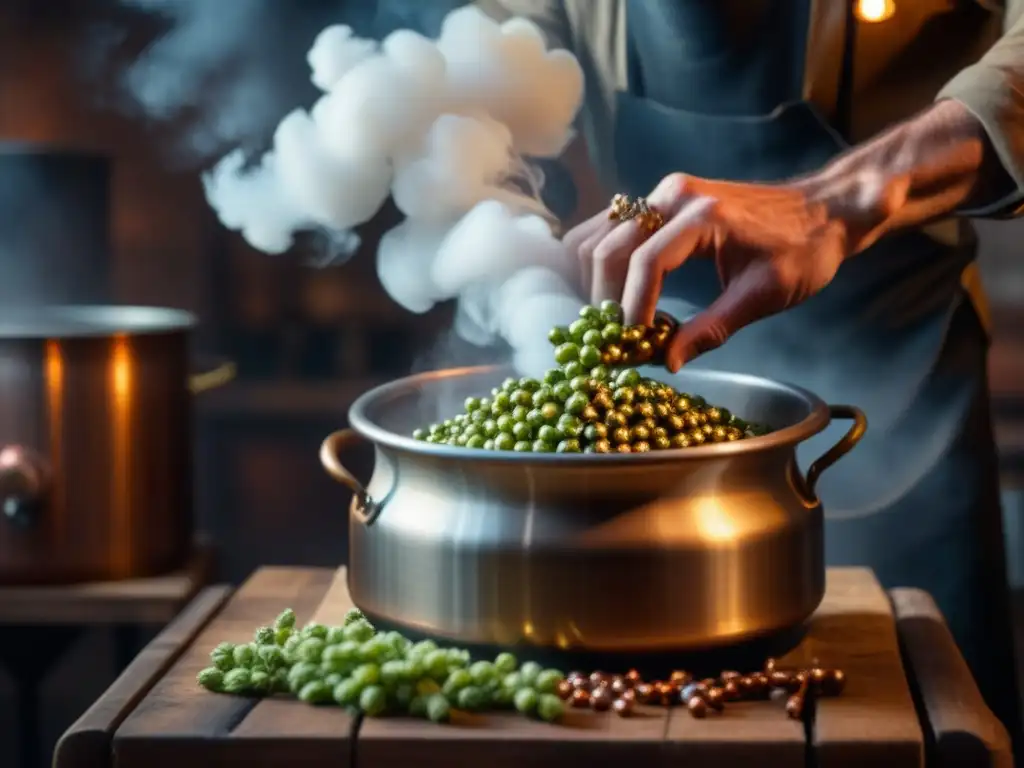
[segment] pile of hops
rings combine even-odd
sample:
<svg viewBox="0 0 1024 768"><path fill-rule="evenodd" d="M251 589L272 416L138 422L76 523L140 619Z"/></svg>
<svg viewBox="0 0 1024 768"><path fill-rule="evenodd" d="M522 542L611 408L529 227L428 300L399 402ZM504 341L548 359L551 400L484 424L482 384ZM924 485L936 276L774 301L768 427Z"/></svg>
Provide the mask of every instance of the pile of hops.
<svg viewBox="0 0 1024 768"><path fill-rule="evenodd" d="M378 632L357 608L348 612L341 627L312 623L299 630L294 612L288 608L272 625L256 630L252 643L220 643L211 653L211 666L198 673L198 684L212 692L251 696L265 696L289 693L312 705L339 705L372 717L402 713L439 722L448 722L453 709L475 712L513 709L525 715L551 722L560 720L565 708L558 694L565 676L557 670L543 669L536 662L519 663L511 653L501 653L492 661L471 661L468 651L452 647L444 648L429 640L414 643L398 632Z"/></svg>
<svg viewBox="0 0 1024 768"><path fill-rule="evenodd" d="M584 306L571 326L552 328L548 338L554 346L555 365L540 379L507 379L487 397L468 397L464 413L415 431L414 438L431 443L486 450L547 453L641 453L740 440L765 434L768 429L749 423L698 396L675 390L672 386L643 376L634 366L659 361L676 324L661 316L653 326L624 326L622 308L610 300L599 307Z"/></svg>

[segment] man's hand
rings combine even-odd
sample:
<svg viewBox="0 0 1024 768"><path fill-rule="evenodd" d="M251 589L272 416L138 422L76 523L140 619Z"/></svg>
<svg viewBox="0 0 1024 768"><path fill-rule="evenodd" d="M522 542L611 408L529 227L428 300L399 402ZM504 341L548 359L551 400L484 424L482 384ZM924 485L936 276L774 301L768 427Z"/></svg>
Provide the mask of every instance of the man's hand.
<svg viewBox="0 0 1024 768"><path fill-rule="evenodd" d="M888 233L928 223L1003 193L1006 177L978 121L957 101L942 101L915 118L840 157L819 172L790 183L774 185L719 182L674 174L665 178L646 200L666 219L663 227L648 238L637 221L611 221L607 209L574 228L564 237L568 249L578 257L582 291L593 301L621 299L628 323L651 323L665 275L693 258L713 258L724 291L712 305L680 328L667 351L667 363L673 371L702 353L719 346L744 326L805 301L830 283L842 263Z"/></svg>
<svg viewBox="0 0 1024 768"><path fill-rule="evenodd" d="M607 299L621 299L628 323L652 323L664 276L693 258L714 258L723 289L721 296L703 312L680 328L667 350L667 365L673 371L698 355L719 346L742 327L803 301L827 286L850 251L850 234L845 223L830 217L826 204L812 201L799 186L773 186L710 181L676 174L666 177L647 199L665 217L665 225L647 239L637 221L611 221L607 209L568 233L564 242L578 257L582 287L594 303Z"/></svg>

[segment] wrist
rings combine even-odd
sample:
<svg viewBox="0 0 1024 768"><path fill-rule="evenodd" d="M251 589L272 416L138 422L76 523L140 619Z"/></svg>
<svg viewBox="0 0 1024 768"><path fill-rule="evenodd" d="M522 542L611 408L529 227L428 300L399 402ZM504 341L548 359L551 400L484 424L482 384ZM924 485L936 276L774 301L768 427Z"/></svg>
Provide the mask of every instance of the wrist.
<svg viewBox="0 0 1024 768"><path fill-rule="evenodd" d="M980 123L958 102L944 100L917 117L899 124L880 136L841 155L815 174L799 183L811 204L822 206L829 221L841 226L846 233L849 256L862 251L885 235L926 224L953 214L979 196L984 186L988 143Z"/></svg>

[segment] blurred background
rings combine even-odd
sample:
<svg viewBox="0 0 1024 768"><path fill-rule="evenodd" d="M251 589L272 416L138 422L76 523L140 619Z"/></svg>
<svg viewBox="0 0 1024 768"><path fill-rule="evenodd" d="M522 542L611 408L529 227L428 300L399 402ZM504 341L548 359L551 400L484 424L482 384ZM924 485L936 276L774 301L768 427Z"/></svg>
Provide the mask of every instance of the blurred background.
<svg viewBox="0 0 1024 768"><path fill-rule="evenodd" d="M433 33L454 1L293 0L267 4L259 23L275 37L243 24L214 26L197 11L190 19L197 37L175 46L152 47L170 27L145 11L169 5L153 0L117 4L111 0L0 0L0 188L10 159L25 142L53 144L108 156L112 170L109 202L83 199L80 204L109 219L109 242L98 264L109 271L113 302L185 308L200 317L199 349L236 361L239 377L230 386L198 396L195 453L198 525L217 542L216 576L236 582L264 562L336 566L346 553L346 496L320 469L316 452L325 433L342 425L352 398L378 383L406 372L451 320L442 309L423 318L403 312L388 299L376 280L372 259L360 257L329 266L313 266L300 247L294 255L272 258L254 251L219 225L204 199L199 172L234 143L265 139L291 105L313 101L304 55L316 33L329 23L350 23L358 33L380 35L401 26ZM996 320L991 366L997 429L1002 455L1010 571L1016 587L1024 590L1024 265L1024 222L980 223L982 270ZM117 672L110 635L99 630L85 633L45 678L42 695L44 756L59 735L109 684ZM0 675L0 738L6 766L16 722L12 682ZM380 216L360 233L365 253L398 218L394 211ZM201 80L189 66L196 62L220 69L225 82ZM14 236L17 225L0 210L0 239ZM209 57L221 35L229 42L223 63ZM206 0L206 5L241 7L258 0ZM368 456L353 469L366 473ZM75 225L57 218L55 228Z"/></svg>

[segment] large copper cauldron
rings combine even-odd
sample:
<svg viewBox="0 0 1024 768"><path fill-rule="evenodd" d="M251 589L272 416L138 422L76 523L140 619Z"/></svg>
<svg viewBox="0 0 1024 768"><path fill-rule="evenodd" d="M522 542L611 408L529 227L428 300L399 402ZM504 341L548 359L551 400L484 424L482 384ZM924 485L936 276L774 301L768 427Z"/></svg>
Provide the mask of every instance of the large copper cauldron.
<svg viewBox="0 0 1024 768"><path fill-rule="evenodd" d="M196 318L186 312L155 307L101 306L54 306L35 309L0 309L0 584L120 579L160 574L183 565L192 544L192 394L226 382L234 372L229 363L203 373L190 375L189 342Z"/></svg>
<svg viewBox="0 0 1024 768"><path fill-rule="evenodd" d="M413 428L457 412L465 396L484 394L509 372L492 367L426 373L389 383L364 394L350 409L350 429L333 433L323 443L320 460L331 475L353 491L350 527L349 585L353 601L370 616L413 631L465 643L508 646L530 644L556 649L588 651L659 651L727 645L798 625L817 608L824 591L823 513L814 488L820 474L857 444L867 425L861 410L848 406L829 406L805 390L760 378L716 372L645 372L777 430L766 436L736 442L632 455L498 453L421 443L408 436ZM795 446L826 428L833 417L854 420L849 432L802 476L795 461ZM361 437L373 443L376 453L375 470L365 488L342 466L338 453Z"/></svg>

